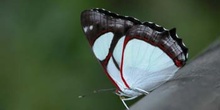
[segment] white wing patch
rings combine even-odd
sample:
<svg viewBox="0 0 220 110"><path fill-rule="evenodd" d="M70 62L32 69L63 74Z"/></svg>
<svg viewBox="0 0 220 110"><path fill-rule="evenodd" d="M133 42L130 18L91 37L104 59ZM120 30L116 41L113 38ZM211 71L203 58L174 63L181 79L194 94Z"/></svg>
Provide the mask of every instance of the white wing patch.
<svg viewBox="0 0 220 110"><path fill-rule="evenodd" d="M107 70L109 74L111 77L121 90L122 90L126 87L123 82L120 75L120 72L114 63L112 58L111 57L107 65Z"/></svg>
<svg viewBox="0 0 220 110"><path fill-rule="evenodd" d="M97 59L102 60L104 60L106 57L108 55L110 46L113 39L114 34L111 32L107 32L109 33L106 33L97 38L95 42L94 43L92 48L94 53L97 58ZM91 28L90 26L89 28Z"/></svg>
<svg viewBox="0 0 220 110"><path fill-rule="evenodd" d="M135 39L128 41L124 51L124 56L123 69L122 71L124 79L127 81L128 85L132 88L140 88L147 91L150 91L163 83L173 77L173 76L178 69L173 62L173 60L164 52L159 48L152 45L141 40Z"/></svg>
<svg viewBox="0 0 220 110"><path fill-rule="evenodd" d="M113 50L113 55L118 65L121 66L122 50L125 37L124 35L123 37L121 37L115 47L114 52Z"/></svg>

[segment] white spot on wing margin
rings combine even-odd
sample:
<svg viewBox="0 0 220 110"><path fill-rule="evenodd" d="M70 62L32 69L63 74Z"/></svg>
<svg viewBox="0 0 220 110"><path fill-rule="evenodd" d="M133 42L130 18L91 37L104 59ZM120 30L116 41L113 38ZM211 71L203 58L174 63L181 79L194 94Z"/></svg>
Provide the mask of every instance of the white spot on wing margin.
<svg viewBox="0 0 220 110"><path fill-rule="evenodd" d="M88 30L88 26L87 26L83 28L84 32L87 32Z"/></svg>
<svg viewBox="0 0 220 110"><path fill-rule="evenodd" d="M89 28L89 30L92 30L93 29L93 25L90 25Z"/></svg>

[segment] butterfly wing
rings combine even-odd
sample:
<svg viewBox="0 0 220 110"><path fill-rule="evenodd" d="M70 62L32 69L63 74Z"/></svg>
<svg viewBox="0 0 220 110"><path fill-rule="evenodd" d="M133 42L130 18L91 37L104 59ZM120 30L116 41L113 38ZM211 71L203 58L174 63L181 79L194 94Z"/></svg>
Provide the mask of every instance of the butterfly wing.
<svg viewBox="0 0 220 110"><path fill-rule="evenodd" d="M85 34L97 59L99 60L105 71L107 75L119 90L122 88L126 88L121 78L120 73L120 66L122 51L122 43L125 37L125 35L128 29L129 29L134 25L141 23L133 18L129 18L129 16L126 20L125 17L117 15L118 14L111 13L102 9L93 9L91 10L87 10L81 13L81 23Z"/></svg>
<svg viewBox="0 0 220 110"><path fill-rule="evenodd" d="M121 16L102 9L93 9L82 12L81 17L81 24L93 51L97 59L99 60L105 71L105 72L118 89L128 95L132 93L132 91L126 92L126 88L130 89L135 88L139 88L148 92L171 78L178 69L184 65L187 59L187 53L188 49L184 45L181 39L178 38L176 34L175 29L169 31L153 23L149 22L142 23L134 18ZM130 96L138 95L134 93Z"/></svg>
<svg viewBox="0 0 220 110"><path fill-rule="evenodd" d="M187 50L181 40L181 39L177 38L176 34L175 29L169 31L155 24L151 23L146 24L133 26L128 32L125 39L123 46L122 61L122 66L121 73L123 79L130 88L139 88L146 91L150 91L162 84L171 78L172 78L175 73L178 69L184 65L187 59Z"/></svg>

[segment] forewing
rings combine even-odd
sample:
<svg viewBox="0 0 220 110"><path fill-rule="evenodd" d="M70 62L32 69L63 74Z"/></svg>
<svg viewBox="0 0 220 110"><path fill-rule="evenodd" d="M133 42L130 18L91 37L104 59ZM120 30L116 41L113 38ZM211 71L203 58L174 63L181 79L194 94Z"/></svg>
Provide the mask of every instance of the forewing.
<svg viewBox="0 0 220 110"><path fill-rule="evenodd" d="M120 16L118 15L102 9L93 9L91 10L87 10L81 13L81 22L83 29L84 33L85 33L87 38L96 57L101 63L104 69L108 76L116 86L120 89L120 88L124 88L124 85L120 75L120 66L122 51L122 43L124 39L124 37L126 33L133 25L141 23L139 21L129 17Z"/></svg>

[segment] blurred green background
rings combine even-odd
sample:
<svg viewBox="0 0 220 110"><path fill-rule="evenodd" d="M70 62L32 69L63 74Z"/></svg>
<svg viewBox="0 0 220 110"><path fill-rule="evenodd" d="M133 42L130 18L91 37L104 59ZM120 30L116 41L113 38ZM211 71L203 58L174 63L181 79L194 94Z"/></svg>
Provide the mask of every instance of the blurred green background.
<svg viewBox="0 0 220 110"><path fill-rule="evenodd" d="M108 110L116 110L125 109L117 96L111 93L104 93L92 95L82 99L77 99L78 95L90 93L95 89L108 88L114 87L105 75L101 67L93 55L86 39L82 31L80 24L80 14L83 10L97 7L104 8L123 15L134 16L138 18L142 21L151 21L170 29L176 26L178 35L182 38L190 50L190 58L195 56L217 38L220 33L220 1L214 0L190 0L186 1L168 0L91 0L5 0L1 0L0 3L0 110L99 110L103 109Z"/></svg>

